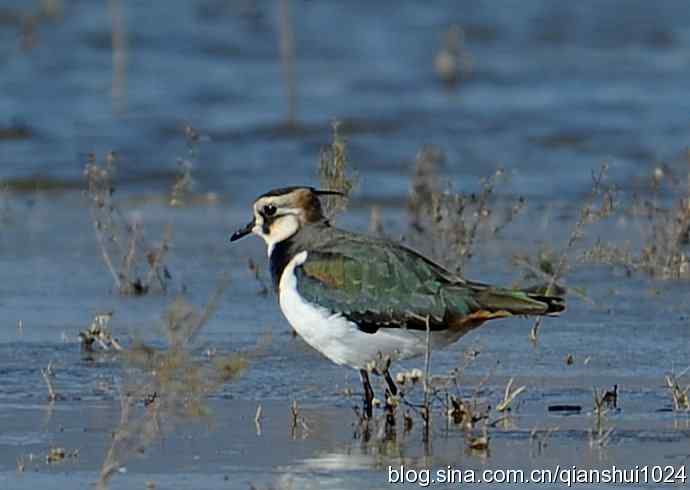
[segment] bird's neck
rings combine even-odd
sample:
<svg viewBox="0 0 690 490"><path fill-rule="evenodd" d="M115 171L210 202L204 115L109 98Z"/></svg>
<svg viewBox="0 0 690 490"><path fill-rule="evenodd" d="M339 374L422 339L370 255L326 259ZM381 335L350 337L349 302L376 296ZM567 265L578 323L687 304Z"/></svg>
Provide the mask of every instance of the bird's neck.
<svg viewBox="0 0 690 490"><path fill-rule="evenodd" d="M269 260L272 279L275 290L277 291L283 272L292 258L300 252L311 249L323 240L324 236L323 233L329 230L333 230L326 219L316 223L310 223L301 227L297 232L288 238L274 244L269 248Z"/></svg>
<svg viewBox="0 0 690 490"><path fill-rule="evenodd" d="M291 237L275 244L270 251L269 261L272 280L274 287L277 293L282 274L288 264L294 255L295 244L293 238Z"/></svg>

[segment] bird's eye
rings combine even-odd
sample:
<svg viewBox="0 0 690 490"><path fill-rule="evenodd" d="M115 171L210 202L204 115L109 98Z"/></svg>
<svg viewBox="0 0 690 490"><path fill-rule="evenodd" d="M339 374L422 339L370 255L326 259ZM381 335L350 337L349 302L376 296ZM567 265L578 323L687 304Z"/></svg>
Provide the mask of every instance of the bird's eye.
<svg viewBox="0 0 690 490"><path fill-rule="evenodd" d="M273 216L276 212L277 210L275 206L271 204L270 204L263 206L263 214L268 217Z"/></svg>

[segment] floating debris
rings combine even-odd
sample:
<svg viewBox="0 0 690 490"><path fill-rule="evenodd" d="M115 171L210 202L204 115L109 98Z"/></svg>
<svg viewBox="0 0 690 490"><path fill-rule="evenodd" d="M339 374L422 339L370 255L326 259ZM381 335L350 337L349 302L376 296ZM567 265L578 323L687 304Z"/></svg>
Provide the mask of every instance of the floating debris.
<svg viewBox="0 0 690 490"><path fill-rule="evenodd" d="M119 351L123 349L120 343L110 334L109 324L114 312L105 312L96 314L89 328L79 333L79 336L83 350L90 352L93 351L94 344L100 346L103 350L108 351L112 349Z"/></svg>
<svg viewBox="0 0 690 490"><path fill-rule="evenodd" d="M450 407L447 414L449 418L454 424L462 426L465 429L471 429L475 421L475 418L470 405L459 398L452 395L449 397Z"/></svg>
<svg viewBox="0 0 690 490"><path fill-rule="evenodd" d="M581 413L582 409L581 405L559 404L557 405L552 405L548 406L548 412L568 414L576 414Z"/></svg>
<svg viewBox="0 0 690 490"><path fill-rule="evenodd" d="M607 409L617 409L618 393L618 384L614 385L612 390L606 391L602 399L602 400L606 405Z"/></svg>
<svg viewBox="0 0 690 490"><path fill-rule="evenodd" d="M52 402L65 399L64 397L56 392L51 379L55 376L55 373L52 366L52 361L50 361L48 365L45 369L41 369L41 374L47 386L48 392L48 401Z"/></svg>
<svg viewBox="0 0 690 490"><path fill-rule="evenodd" d="M415 368L409 371L397 372L395 380L400 385L411 384L415 384L422 380L424 374L420 368Z"/></svg>
<svg viewBox="0 0 690 490"><path fill-rule="evenodd" d="M51 448L46 456L46 462L50 464L54 463L58 463L68 458L73 460L79 456L79 451L80 450L76 449L69 451L63 448Z"/></svg>
<svg viewBox="0 0 690 490"><path fill-rule="evenodd" d="M467 440L467 444L469 449L480 453L484 453L488 452L490 440L486 424L482 428L481 434L478 436L470 436Z"/></svg>

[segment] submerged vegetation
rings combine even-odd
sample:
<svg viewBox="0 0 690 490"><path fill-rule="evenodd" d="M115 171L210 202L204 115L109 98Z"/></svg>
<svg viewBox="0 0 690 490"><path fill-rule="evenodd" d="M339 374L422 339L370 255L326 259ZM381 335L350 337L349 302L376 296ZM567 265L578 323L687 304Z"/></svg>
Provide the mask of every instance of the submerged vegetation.
<svg viewBox="0 0 690 490"><path fill-rule="evenodd" d="M670 280L690 280L690 154L689 152L687 173L684 179L679 179L660 167L655 168L648 180L648 197L634 196L632 204L625 212L625 217L637 233L634 241L620 245L611 240L599 240L593 247L582 254L582 261L604 264L623 269L629 274L640 272L655 279Z"/></svg>
<svg viewBox="0 0 690 490"><path fill-rule="evenodd" d="M122 370L122 378L118 385L120 404L120 418L101 468L98 488L106 489L110 480L132 456L143 453L155 440L161 440L178 426L209 419L211 413L206 407L206 399L225 384L234 381L247 366L247 355L235 353L220 354L216 348L206 350L203 356L196 352L196 339L217 308L229 280L224 276L205 307L199 311L180 294L168 307L162 317L162 340L151 344L136 340L125 343L115 338L110 327L113 311L96 314L90 326L78 335L83 349L89 355L84 358L93 361L96 351L115 353ZM101 257L120 295L145 295L155 286L166 293L171 276L166 262L172 236L172 224L166 227L165 235L156 247L145 242L143 220L139 215L126 216L116 201L117 156L111 151L101 164L91 155L84 171L87 184L86 198ZM178 161L179 172L172 187L168 203L171 208L181 208L189 202L193 184L192 171L198 159L201 135L188 124L184 130L188 155ZM61 398L52 386L50 365L41 372L47 385L50 403ZM260 271L254 266L255 278L263 285Z"/></svg>
<svg viewBox="0 0 690 490"><path fill-rule="evenodd" d="M148 293L153 286L159 286L162 291L167 290L167 282L171 276L164 262L171 236L172 230L168 228L165 235L157 245L149 245L145 239L143 223L138 215L125 217L114 200L117 157L113 152L107 154L103 163L98 163L94 154L90 156L84 172L87 183L87 197L93 226L102 258L112 277L116 289L122 295L140 295Z"/></svg>
<svg viewBox="0 0 690 490"><path fill-rule="evenodd" d="M98 488L107 488L108 480L134 455L143 453L152 442L159 440L179 425L202 420L211 414L205 406L205 399L220 387L236 379L247 366L247 356L239 354L214 355L210 358L197 356L193 351L194 341L215 310L224 290L222 283L202 311L198 310L180 296L169 307L163 317L163 326L166 345L160 348L138 342L123 350L121 355L124 365L124 376L120 389L121 417L100 472Z"/></svg>

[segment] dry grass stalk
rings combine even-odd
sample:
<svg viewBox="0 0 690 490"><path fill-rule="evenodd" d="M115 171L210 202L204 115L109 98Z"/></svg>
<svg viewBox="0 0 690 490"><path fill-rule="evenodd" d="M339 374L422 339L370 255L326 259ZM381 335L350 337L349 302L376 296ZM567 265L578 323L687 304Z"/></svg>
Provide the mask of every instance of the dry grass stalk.
<svg viewBox="0 0 690 490"><path fill-rule="evenodd" d="M333 139L332 143L321 150L319 165L319 176L321 189L338 191L344 194L344 197L338 196L328 196L322 199L324 213L331 220L339 213L346 209L347 202L356 182L356 178L352 176L347 155L347 150L346 143L340 132L340 122L336 120L332 123L333 133Z"/></svg>
<svg viewBox="0 0 690 490"><path fill-rule="evenodd" d="M688 394L690 390L690 385L681 388L680 380L688 371L690 368L687 368L677 375L673 373L667 374L665 377L666 386L667 386L671 394L673 402L673 410L679 412L686 412L690 411L690 398Z"/></svg>
<svg viewBox="0 0 690 490"><path fill-rule="evenodd" d="M433 207L434 195L438 193L440 188L438 173L439 173L439 167L445 163L446 157L441 149L432 145L425 145L417 154L415 162L415 172L412 178L410 194L408 201L408 209L410 216L410 223L413 228L421 232L425 230L426 226L426 222L431 214Z"/></svg>
<svg viewBox="0 0 690 490"><path fill-rule="evenodd" d="M589 434L590 446L604 447L608 445L612 433L615 428L604 429L604 419L609 409L610 403L608 399L609 392L605 390L599 391L595 386L593 389L593 399L594 405L593 414L595 417L595 428L590 429Z"/></svg>
<svg viewBox="0 0 690 490"><path fill-rule="evenodd" d="M126 222L113 199L117 156L110 151L102 164L97 163L95 156L91 155L83 173L87 181L87 194L93 226L102 258L113 279L116 289L123 295L144 295L157 283L164 292L167 287L167 280L171 277L164 263L172 233L171 227L166 227L165 235L158 246L147 246L144 241L142 224L137 220ZM140 271L145 262L147 271L144 276Z"/></svg>
<svg viewBox="0 0 690 490"><path fill-rule="evenodd" d="M488 413L481 412L479 399L481 387L485 380L480 383L475 392L473 399L467 400L461 397L459 391L459 383L460 373L466 366L454 369L447 375L439 375L431 376L430 372L431 354L431 349L429 344L428 349L428 360L425 354L425 365L424 370L415 368L407 372L398 372L395 378L398 388L398 396L392 398L390 404L396 406L400 404L416 413L421 419L424 425L425 449L430 450L431 422L431 417L433 406L437 402L441 405L443 416L446 422L446 429L449 430L451 424L459 426L467 432L474 430L477 424L488 419ZM421 386L423 399L418 403L411 402L409 397L417 386ZM411 413L407 409L403 414L404 427L408 425L406 418ZM451 394L448 389L454 386L458 390L458 394ZM466 365L477 356L466 356Z"/></svg>
<svg viewBox="0 0 690 490"><path fill-rule="evenodd" d="M179 207L183 206L189 193L190 193L193 182L192 173L192 164L187 160L180 160L178 163L178 174L172 188L169 203L170 207Z"/></svg>
<svg viewBox="0 0 690 490"><path fill-rule="evenodd" d="M511 390L514 380L512 376L506 386L503 399L496 407L496 410L500 412L509 411L512 403L522 392L526 390L526 386L521 386L515 389L516 390Z"/></svg>
<svg viewBox="0 0 690 490"><path fill-rule="evenodd" d="M491 212L488 206L489 199L497 183L504 173L502 169L498 169L492 176L481 180L481 190L476 200L476 205L475 218L469 229L467 237L464 244L458 249L460 256L461 262L459 271L463 269L465 264L472 256L475 243L477 239L477 234L481 223L488 217Z"/></svg>
<svg viewBox="0 0 690 490"><path fill-rule="evenodd" d="M307 438L310 432L310 428L305 419L301 414L297 401L294 399L290 408L291 416L291 428L290 433L292 439L296 439L298 434L301 428L302 439Z"/></svg>
<svg viewBox="0 0 690 490"><path fill-rule="evenodd" d="M590 447L597 447L602 448L608 446L611 436L614 431L614 427L611 427L599 434L597 434L590 430Z"/></svg>
<svg viewBox="0 0 690 490"><path fill-rule="evenodd" d="M654 206L650 208L648 221L652 224L646 227L649 231L639 258L637 267L654 277L665 279L690 279L690 257L687 250L690 243L690 183L683 196L677 200L675 206L668 210Z"/></svg>
<svg viewBox="0 0 690 490"><path fill-rule="evenodd" d="M597 432L601 434L603 419L608 410L605 401L605 394L602 390L601 393L595 386L593 389L594 413L596 420Z"/></svg>
<svg viewBox="0 0 690 490"><path fill-rule="evenodd" d="M558 431L560 427L554 427L546 429L539 429L536 425L530 433L530 440L533 446L536 444L537 454L541 454L548 445L549 440L552 434Z"/></svg>
<svg viewBox="0 0 690 490"><path fill-rule="evenodd" d="M471 259L482 232L494 236L499 233L521 213L525 206L525 199L519 198L505 214L504 222L489 226L494 216L500 216L490 208L489 201L496 187L506 176L501 168L489 177L481 180L479 193L468 195L440 189L438 174L439 167L445 160L445 156L441 150L433 146L425 146L417 155L415 169L408 205L410 216L411 234L410 238L414 245L428 253L432 258L461 274L467 263Z"/></svg>
<svg viewBox="0 0 690 490"><path fill-rule="evenodd" d="M634 272L641 272L657 279L670 280L690 280L690 252L688 248L690 244L690 168L688 172L688 185L678 185L682 180L675 177L669 170L662 167L656 167L651 177L650 188L652 196L648 199L635 198L629 214L639 219L639 234L640 250L635 252L630 242L622 245L597 242L594 247L584 252L581 259L587 262L604 264L622 268L629 276ZM690 152L688 158L690 162Z"/></svg>
<svg viewBox="0 0 690 490"><path fill-rule="evenodd" d="M169 203L170 207L182 207L188 202L195 182L192 176L192 172L199 158L200 149L200 145L202 138L201 133L187 123L184 128L184 133L187 149L187 154L186 158L181 158L177 160L178 169L178 173L172 188Z"/></svg>
<svg viewBox="0 0 690 490"><path fill-rule="evenodd" d="M48 390L48 399L51 403L56 401L62 399L62 396L57 393L54 388L51 378L55 376L52 364L52 360L45 369L41 369L40 371Z"/></svg>
<svg viewBox="0 0 690 490"><path fill-rule="evenodd" d="M262 405L258 404L254 419L256 430L257 437L262 435L261 421L263 416L263 412Z"/></svg>
<svg viewBox="0 0 690 490"><path fill-rule="evenodd" d="M604 163L600 167L598 172L593 174L592 188L584 206L580 210L580 215L571 232L569 239L561 253L556 266L544 291L544 295L554 295L557 291L557 287L561 278L566 272L568 255L576 243L583 238L585 225L609 216L614 209L615 201L614 190L610 187L604 189L604 182L608 173L608 164ZM544 317L539 315L535 321L529 335L530 340L535 344L538 340L538 333ZM599 208L595 208L595 200L602 195L602 203Z"/></svg>
<svg viewBox="0 0 690 490"><path fill-rule="evenodd" d="M486 431L488 425L494 426L503 420L497 420L489 424L488 419L488 406L480 400L482 387L490 375L481 381L472 399L466 400L457 395L449 393L449 388L454 386L458 389L459 369L454 369L447 375L431 376L431 350L430 335L428 335L425 355L424 368L398 372L393 380L387 381L386 397L383 403L377 401L377 406L383 405L383 424L376 418L372 421L378 424L377 434L380 440L396 440L397 414L401 414L402 419L403 435L413 427L412 411L420 418L423 424L423 440L427 453L431 448L431 424L434 405L438 402L442 408L447 430L451 423L461 427L466 433L468 440L473 437L469 434L478 430ZM367 367L369 372L385 377L392 361L386 356L381 356ZM507 394L506 408L525 388L519 388ZM417 402L411 401L410 397L417 386L421 388L421 400ZM466 362L471 362L477 355L466 356ZM363 433L366 440L369 428L365 426ZM390 388L391 384L397 384L395 391ZM397 412L400 406L406 407L404 411ZM481 405L486 405L482 410Z"/></svg>
<svg viewBox="0 0 690 490"><path fill-rule="evenodd" d="M105 489L110 479L132 455L143 452L150 444L180 424L191 422L207 416L208 412L204 403L206 398L225 384L235 379L247 366L246 357L240 354L216 355L211 359L194 357L190 351L193 340L215 309L219 297L223 289L222 284L200 313L179 297L164 315L165 332L167 339L167 348L159 349L139 343L123 351L122 357L129 377L120 390L121 418L101 469L98 488Z"/></svg>

